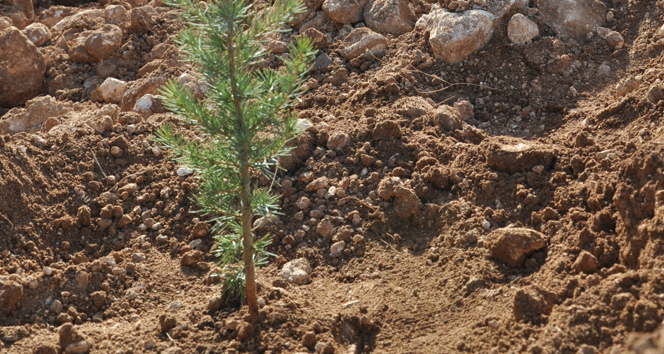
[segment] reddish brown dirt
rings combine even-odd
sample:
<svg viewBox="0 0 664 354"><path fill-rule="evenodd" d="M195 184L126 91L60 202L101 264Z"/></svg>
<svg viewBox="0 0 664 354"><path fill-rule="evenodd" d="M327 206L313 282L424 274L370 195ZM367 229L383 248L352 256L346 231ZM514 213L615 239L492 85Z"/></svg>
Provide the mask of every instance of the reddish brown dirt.
<svg viewBox="0 0 664 354"><path fill-rule="evenodd" d="M122 113L111 128L100 133L81 122L84 112L98 110L83 88L85 80L99 80L95 65L70 63L66 55L54 55L47 64L48 80L68 80L48 87L59 101L85 102L61 120L61 125L75 128L0 136L0 290L5 291L0 316L2 353L55 353L59 351L58 327L72 321L75 330L93 344L91 353L179 352L188 353L280 353L311 352L316 342L324 353L625 353L661 347L659 329L664 313L664 157L661 120L663 104L653 105L646 97L655 80L664 80L664 46L655 33L664 18L661 1L614 1L616 30L624 35L627 47L613 52L597 37L581 42L561 42L540 22L541 36L524 48L511 45L502 26L488 45L459 65L436 62L424 34L416 31L391 39L386 57L349 62L340 57L338 40L324 50L333 60L330 68L311 72L319 86L305 94L296 109L315 126L303 135L289 170L281 176L284 215L267 229L276 237L271 251L278 255L259 275L262 324L252 329L242 319L246 312L235 303L219 303L210 235L197 247L206 254L196 267L182 266L182 257L198 257L190 245L198 217L189 198L196 189L195 177L177 177L177 165L153 150L152 134L158 124L175 119L164 112L145 117ZM154 46L168 39L179 25L166 13L154 29L130 31L122 43L134 42L110 60L124 80L175 76L187 70L170 57L145 69ZM542 231L547 245L513 268L491 257L489 231L510 225ZM467 100L474 106L474 114L461 129L445 130L428 114L417 117L403 108L408 97L423 97L433 106ZM423 205L403 220L399 203L380 198L379 181L398 175ZM315 228L324 216L336 227L347 227L365 240L350 244L340 256L330 256L331 238L319 237ZM314 268L307 285L285 285L277 275L283 263L304 256ZM345 197L322 198L304 190L310 180L325 176L335 185L347 184ZM516 161L501 155L500 145L531 144L535 152ZM335 132L347 132L351 141L340 151L327 150L327 140ZM640 80L640 89L616 98L616 83L631 77ZM314 203L299 222L295 202L306 195ZM577 264L583 251L592 255L598 266L586 269ZM139 229L145 211L161 226L155 229ZM336 38L339 28L327 21L318 28ZM47 145L34 144L32 134L42 135ZM597 75L599 65L609 65L609 75ZM118 226L123 214L132 218L130 225ZM111 156L113 145L122 148L122 156ZM111 225L96 222L106 212ZM52 5L39 2L39 13ZM43 51L58 52L53 44ZM425 105L421 99L410 106Z"/></svg>

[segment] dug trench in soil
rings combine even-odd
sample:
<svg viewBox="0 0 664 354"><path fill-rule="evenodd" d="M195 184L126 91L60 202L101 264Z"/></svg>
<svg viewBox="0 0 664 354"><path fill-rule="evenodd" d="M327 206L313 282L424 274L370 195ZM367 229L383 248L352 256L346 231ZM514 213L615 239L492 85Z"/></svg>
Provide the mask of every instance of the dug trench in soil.
<svg viewBox="0 0 664 354"><path fill-rule="evenodd" d="M312 125L295 144L294 156L281 162L287 171L278 176L284 214L258 232L276 236L270 250L278 256L259 274L262 324L250 326L240 305L221 301L214 258L209 253L214 241L189 198L196 189L196 178L169 160L151 138L156 126L177 119L161 107L156 90L170 78L177 78L202 97L206 92L191 67L183 65L172 35L181 27L173 10L156 1L66 3L13 1L0 4L0 39L11 41L12 48L0 47L0 57L18 71L0 71L0 229L0 340L6 353L237 353L643 353L660 350L664 297L663 248L662 95L664 35L662 1L569 1L569 10L590 12L579 33L569 33L550 12L553 1L538 0L518 8L513 1L442 1L435 6L421 1L325 1L307 1L309 12L294 24L294 31L273 38L266 48L273 53L263 65L277 66L285 43L301 33L313 37L321 51L297 110ZM464 59L452 64L437 48L436 17L483 18L485 9L491 16L489 42L475 49L468 43L453 50ZM516 12L535 24L539 34L519 45L509 27ZM37 75L35 80L6 79L20 70ZM43 76L23 64L43 65Z"/></svg>

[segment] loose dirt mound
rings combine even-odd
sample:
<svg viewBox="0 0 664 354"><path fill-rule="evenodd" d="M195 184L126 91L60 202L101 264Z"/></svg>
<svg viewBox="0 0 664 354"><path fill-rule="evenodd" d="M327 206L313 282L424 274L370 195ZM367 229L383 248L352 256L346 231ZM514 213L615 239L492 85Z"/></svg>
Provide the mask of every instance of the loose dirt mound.
<svg viewBox="0 0 664 354"><path fill-rule="evenodd" d="M21 43L45 63L43 86L34 88L32 82L11 82L23 92L39 92L39 97L0 97L0 104L20 99L25 105L0 109L0 305L0 339L5 353L137 353L141 352L198 353L455 353L613 353L659 351L664 304L664 188L662 124L663 7L660 1L573 1L576 11L603 12L606 28L592 29L579 37L561 30L548 12L557 2L541 0L520 9L513 1L443 1L435 6L419 1L324 1L308 1L309 12L296 22L295 31L274 39L266 48L274 54L263 65L278 66L283 44L302 32L314 38L321 49L297 113L313 125L300 137L293 157L282 161L287 171L279 176L283 215L257 232L275 236L271 250L278 256L259 274L262 324L255 327L246 323L238 304L221 302L214 259L209 252L214 242L189 199L196 188L195 176L171 162L151 139L156 126L176 119L164 110L156 96L159 85L175 77L202 97L206 89L180 60L172 35L180 26L173 11L156 0L84 4L10 1L0 5L0 35ZM467 21L471 13L491 18L488 44L477 50L469 40L453 47L464 60L447 64L434 47L445 44L445 21ZM539 35L523 45L511 44L507 28L512 14L520 12L538 27ZM27 69L14 61L4 75Z"/></svg>

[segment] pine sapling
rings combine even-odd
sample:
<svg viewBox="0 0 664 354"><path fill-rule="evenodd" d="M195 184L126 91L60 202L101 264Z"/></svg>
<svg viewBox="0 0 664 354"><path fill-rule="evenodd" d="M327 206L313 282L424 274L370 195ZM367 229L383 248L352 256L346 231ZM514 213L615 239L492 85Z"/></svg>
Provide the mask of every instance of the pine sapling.
<svg viewBox="0 0 664 354"><path fill-rule="evenodd" d="M269 235L255 241L252 226L254 217L268 217L278 213L277 196L267 189L256 187L256 177L263 176L273 181L279 158L289 155L291 149L285 145L299 134L297 115L293 110L293 102L300 93L303 80L312 65L315 52L311 39L301 36L288 46L289 52L278 69L261 68L260 61L267 55L262 46L269 37L284 31L296 15L306 10L301 0L278 0L270 7L257 12L251 0L212 0L207 3L188 0L167 0L167 4L183 9L182 17L188 26L179 35L177 40L188 61L193 64L208 88L205 99L197 100L192 93L175 81L169 82L161 92L166 107L177 115L188 128L196 133L197 139L188 139L171 125L165 125L158 130L156 139L171 150L177 162L195 171L201 187L193 199L198 204L203 215L211 217L216 243L214 250L224 274L224 293L229 297L238 297L247 302L252 323L258 321L258 311L256 287L256 267L265 264L269 255L264 248L270 243Z"/></svg>

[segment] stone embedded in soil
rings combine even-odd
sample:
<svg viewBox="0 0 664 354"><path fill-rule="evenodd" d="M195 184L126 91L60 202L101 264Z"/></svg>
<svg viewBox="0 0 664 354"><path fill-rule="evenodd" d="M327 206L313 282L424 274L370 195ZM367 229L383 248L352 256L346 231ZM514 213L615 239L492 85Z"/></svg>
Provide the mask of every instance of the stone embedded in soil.
<svg viewBox="0 0 664 354"><path fill-rule="evenodd" d="M646 97L651 103L656 104L660 101L664 99L664 90L659 85L655 84L649 89L649 90L646 96Z"/></svg>
<svg viewBox="0 0 664 354"><path fill-rule="evenodd" d="M0 313L6 315L18 307L23 295L23 287L18 283L9 279L4 281L0 282L1 285L0 290Z"/></svg>
<svg viewBox="0 0 664 354"><path fill-rule="evenodd" d="M376 124L371 134L374 140L380 140L393 138L397 138L402 136L402 132L399 125L396 121L390 120L382 121Z"/></svg>
<svg viewBox="0 0 664 354"><path fill-rule="evenodd" d="M289 262L284 265L278 275L285 280L290 283L301 284L305 284L309 280L309 276L311 272L311 268L307 259L305 258L299 258Z"/></svg>
<svg viewBox="0 0 664 354"><path fill-rule="evenodd" d="M333 255L339 254L340 253L345 249L346 243L345 241L338 241L340 242L335 242L330 248L330 253Z"/></svg>
<svg viewBox="0 0 664 354"><path fill-rule="evenodd" d="M83 63L94 63L105 59L109 57L119 48L122 43L123 33L121 28L115 25L107 24L94 31L85 31L80 33L72 39L70 46L69 55L74 62Z"/></svg>
<svg viewBox="0 0 664 354"><path fill-rule="evenodd" d="M364 19L368 27L379 33L389 33L397 36L412 31L417 17L411 6L410 1L404 0L373 0L366 8L364 12Z"/></svg>
<svg viewBox="0 0 664 354"><path fill-rule="evenodd" d="M624 80L617 84L616 89L616 97L622 97L636 90L640 87L640 82L634 78L632 77L631 77Z"/></svg>
<svg viewBox="0 0 664 354"><path fill-rule="evenodd" d="M347 133L343 132L335 132L328 138L327 145L328 149L335 150L335 151L342 150L348 143L350 139L349 135Z"/></svg>
<svg viewBox="0 0 664 354"><path fill-rule="evenodd" d="M463 118L460 112L455 108L451 106L446 105L442 105L433 111L433 115L434 123L442 128L447 131L449 131L462 128L463 122Z"/></svg>
<svg viewBox="0 0 664 354"><path fill-rule="evenodd" d="M546 245L545 236L541 233L532 229L512 227L508 227L495 230L488 235L488 247L491 252L491 257L513 267L520 267L527 256L545 247Z"/></svg>
<svg viewBox="0 0 664 354"><path fill-rule="evenodd" d="M87 353L92 346L92 342L84 336L77 332L71 323L66 323L61 326L58 329L59 344L61 348L64 348L64 353L80 354Z"/></svg>
<svg viewBox="0 0 664 354"><path fill-rule="evenodd" d="M174 328L177 324L177 319L171 315L161 314L158 319L159 319L159 328L161 333L165 333L169 331Z"/></svg>
<svg viewBox="0 0 664 354"><path fill-rule="evenodd" d="M103 83L99 87L101 96L106 102L113 103L117 103L121 102L128 84L124 81L114 78L110 77L105 79Z"/></svg>
<svg viewBox="0 0 664 354"><path fill-rule="evenodd" d="M0 107L11 107L19 105L36 96L39 92L43 83L46 67L43 55L39 51L35 45L22 33L17 29L13 27L8 28L0 31L0 63L2 63L2 70L0 70Z"/></svg>
<svg viewBox="0 0 664 354"><path fill-rule="evenodd" d="M535 323L536 324L540 323L542 315L547 315L551 312L555 295L540 289L535 288L533 289L520 289L516 292L513 303L513 313L516 320L518 321Z"/></svg>
<svg viewBox="0 0 664 354"><path fill-rule="evenodd" d="M88 352L91 348L92 347L90 343L84 340L67 345L64 352L67 354L84 354Z"/></svg>
<svg viewBox="0 0 664 354"><path fill-rule="evenodd" d="M302 338L302 345L309 349L313 349L315 346L317 342L317 338L315 332L311 331L307 332L306 332Z"/></svg>
<svg viewBox="0 0 664 354"><path fill-rule="evenodd" d="M282 41L274 40L272 40L267 42L264 46L265 50L273 54L280 54L284 53L288 51L288 45Z"/></svg>
<svg viewBox="0 0 664 354"><path fill-rule="evenodd" d="M334 229L334 226L331 221L327 218L326 218L321 221L318 224L316 228L317 233L321 236L325 238L331 237Z"/></svg>
<svg viewBox="0 0 664 354"><path fill-rule="evenodd" d="M597 354L599 353L598 349L594 346L585 344L582 344L577 352L577 354Z"/></svg>
<svg viewBox="0 0 664 354"><path fill-rule="evenodd" d="M196 224L192 231L192 237L196 239L205 238L208 234L208 224L205 222L201 221L197 223Z"/></svg>
<svg viewBox="0 0 664 354"><path fill-rule="evenodd" d="M21 32L36 46L40 46L46 43L50 39L51 35L49 28L45 25L41 23L36 22L24 28Z"/></svg>
<svg viewBox="0 0 664 354"><path fill-rule="evenodd" d="M244 341L254 335L255 329L252 323L246 323L242 322L239 326L236 337L239 341Z"/></svg>
<svg viewBox="0 0 664 354"><path fill-rule="evenodd" d="M104 15L107 23L115 25L124 28L129 27L131 19L130 13L122 6L118 5L109 5L104 10Z"/></svg>
<svg viewBox="0 0 664 354"><path fill-rule="evenodd" d="M468 57L472 53L481 48L489 42L492 37L494 29L494 20L497 18L492 14L482 10L471 10L460 14L448 12L442 9L434 9L430 14L422 16L417 23L417 27L429 32L429 43L431 46L435 57L449 63L453 63L461 61Z"/></svg>
<svg viewBox="0 0 664 354"><path fill-rule="evenodd" d="M499 142L491 141L482 144L487 152L487 162L488 166L497 170L513 174L519 172L531 171L534 166L542 166L546 169L550 168L554 159L554 153L552 149L537 143L513 138L502 138Z"/></svg>
<svg viewBox="0 0 664 354"><path fill-rule="evenodd" d="M388 200L395 197L394 208L396 214L402 219L407 221L422 208L421 202L414 191L404 185L400 178L396 177L386 177L379 183L377 191L378 196L384 200Z"/></svg>
<svg viewBox="0 0 664 354"><path fill-rule="evenodd" d="M389 41L384 36L371 30L370 28L362 27L353 30L344 40L347 46L340 50L341 54L349 60L351 60L367 53L372 56L382 57L386 52Z"/></svg>
<svg viewBox="0 0 664 354"><path fill-rule="evenodd" d="M31 22L34 18L35 14L33 4L31 0L6 0L5 3L6 5L11 6L22 13L28 22Z"/></svg>
<svg viewBox="0 0 664 354"><path fill-rule="evenodd" d="M181 265L183 266L187 266L192 267L196 266L198 262L201 262L205 260L205 256L204 253L198 250L193 250L184 254L181 260Z"/></svg>
<svg viewBox="0 0 664 354"><path fill-rule="evenodd" d="M130 13L131 19L131 24L130 28L137 31L143 32L147 32L152 30L152 28L157 21L159 17L159 13L151 6L147 5L148 6L141 6L136 8L132 8Z"/></svg>
<svg viewBox="0 0 664 354"><path fill-rule="evenodd" d="M433 111L433 106L423 98L419 96L412 96L408 97L403 97L396 101L393 105L393 107L397 113L408 118L414 119L425 115L432 111Z"/></svg>
<svg viewBox="0 0 664 354"><path fill-rule="evenodd" d="M508 24L508 30L507 28L508 37L513 43L521 45L526 44L539 35L539 30L537 24L526 17L522 14L515 14L510 20Z"/></svg>
<svg viewBox="0 0 664 354"><path fill-rule="evenodd" d="M578 273L588 273L586 274L593 273L597 269L598 265L598 261L596 257L592 254L586 251L582 251L577 258L573 265L574 271Z"/></svg>
<svg viewBox="0 0 664 354"><path fill-rule="evenodd" d="M328 177L322 176L324 177L320 177L313 181L308 184L305 189L306 192L314 192L322 188L326 188L329 185L330 181Z"/></svg>
<svg viewBox="0 0 664 354"><path fill-rule="evenodd" d="M368 0L326 0L323 2L322 9L329 18L336 22L344 24L352 24L362 20L363 12Z"/></svg>
<svg viewBox="0 0 664 354"><path fill-rule="evenodd" d="M536 4L543 23L552 28L558 36L565 38L584 39L588 33L592 31L597 27L603 25L606 19L606 15L607 11L606 7L602 2L594 0L536 0Z"/></svg>
<svg viewBox="0 0 664 354"><path fill-rule="evenodd" d="M0 122L0 134L9 133L15 133L27 131L32 131L38 128L50 118L65 114L71 110L70 106L58 101L54 98L50 96L39 96L30 100L25 103L25 108L15 108L9 111Z"/></svg>

